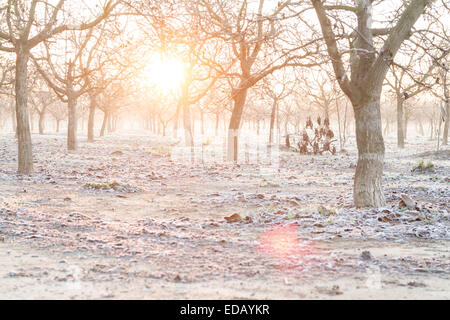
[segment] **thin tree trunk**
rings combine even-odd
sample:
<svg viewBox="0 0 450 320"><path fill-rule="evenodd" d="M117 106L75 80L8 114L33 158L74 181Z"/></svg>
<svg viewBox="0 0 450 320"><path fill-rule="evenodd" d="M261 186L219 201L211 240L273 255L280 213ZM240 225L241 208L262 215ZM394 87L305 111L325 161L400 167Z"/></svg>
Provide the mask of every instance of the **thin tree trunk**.
<svg viewBox="0 0 450 320"><path fill-rule="evenodd" d="M89 107L88 129L88 141L90 142L94 142L94 133L95 115L96 103L94 97L91 97L91 103Z"/></svg>
<svg viewBox="0 0 450 320"><path fill-rule="evenodd" d="M94 142L94 130L95 118L96 104L97 106L96 96L90 94L89 118L88 116L88 142Z"/></svg>
<svg viewBox="0 0 450 320"><path fill-rule="evenodd" d="M401 98L397 98L397 147L403 149L405 145L405 138L404 119L404 108L403 104L404 100Z"/></svg>
<svg viewBox="0 0 450 320"><path fill-rule="evenodd" d="M218 136L219 125L220 117L219 113L216 113L216 117L215 130L215 136Z"/></svg>
<svg viewBox="0 0 450 320"><path fill-rule="evenodd" d="M100 133L100 137L103 137L105 133L106 125L108 121L109 115L110 117L109 112L105 111L104 112L104 116L101 129Z"/></svg>
<svg viewBox="0 0 450 320"><path fill-rule="evenodd" d="M204 113L205 112L201 111L201 135L203 136L205 132L204 129L205 129L204 126Z"/></svg>
<svg viewBox="0 0 450 320"><path fill-rule="evenodd" d="M406 113L405 115L404 122L404 138L406 142L407 139L408 128L409 122L409 117Z"/></svg>
<svg viewBox="0 0 450 320"><path fill-rule="evenodd" d="M39 114L39 134L42 135L44 134L45 124L45 110L42 110Z"/></svg>
<svg viewBox="0 0 450 320"><path fill-rule="evenodd" d="M186 146L193 147L193 136L191 119L190 106L190 105L186 103L182 103L183 115L183 121L185 137L185 142Z"/></svg>
<svg viewBox="0 0 450 320"><path fill-rule="evenodd" d="M385 200L382 187L383 165L385 150L382 132L380 106L380 96L372 98L372 100L361 106L354 106L355 116L355 124L358 152L358 159L354 184L354 200L357 207L380 207L385 204Z"/></svg>
<svg viewBox="0 0 450 320"><path fill-rule="evenodd" d="M112 133L113 132L112 123L112 117L113 119L112 115L109 115L107 123L107 127L108 133Z"/></svg>
<svg viewBox="0 0 450 320"><path fill-rule="evenodd" d="M77 140L76 136L77 128L77 118L76 105L77 103L76 98L72 97L69 93L68 98L68 123L67 140L67 144L68 150L76 150L77 148Z"/></svg>
<svg viewBox="0 0 450 320"><path fill-rule="evenodd" d="M419 123L419 134L422 136L424 136L424 129L423 124L421 118L418 119Z"/></svg>
<svg viewBox="0 0 450 320"><path fill-rule="evenodd" d="M450 101L447 101L446 104L446 115L444 127L443 138L443 145L448 145L448 136L450 120Z"/></svg>
<svg viewBox="0 0 450 320"><path fill-rule="evenodd" d="M59 133L60 127L60 121L62 120L56 120L56 133Z"/></svg>
<svg viewBox="0 0 450 320"><path fill-rule="evenodd" d="M269 146L271 146L273 141L273 136L275 117L277 103L276 99L274 99L271 112L270 124L269 135Z"/></svg>
<svg viewBox="0 0 450 320"><path fill-rule="evenodd" d="M17 126L18 148L18 172L24 174L31 174L33 171L32 144L27 104L27 65L29 57L28 53L23 49L21 44L17 42L16 63L15 90L16 110Z"/></svg>
<svg viewBox="0 0 450 320"><path fill-rule="evenodd" d="M335 101L336 106L336 110L338 121L339 140L340 144L340 149L341 151L344 147L343 146L343 141L341 125L341 121L340 110L338 100L337 98Z"/></svg>

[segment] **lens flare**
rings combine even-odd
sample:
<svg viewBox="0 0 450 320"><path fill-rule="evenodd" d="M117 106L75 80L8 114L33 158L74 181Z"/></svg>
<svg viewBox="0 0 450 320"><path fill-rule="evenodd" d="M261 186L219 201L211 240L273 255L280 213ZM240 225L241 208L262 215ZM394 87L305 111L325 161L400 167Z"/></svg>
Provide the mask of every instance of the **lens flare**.
<svg viewBox="0 0 450 320"><path fill-rule="evenodd" d="M258 251L280 262L285 263L294 261L301 262L301 259L307 254L311 254L313 247L311 244L301 241L298 237L298 227L297 222L293 224L285 225L279 225L266 231L260 238L259 241Z"/></svg>

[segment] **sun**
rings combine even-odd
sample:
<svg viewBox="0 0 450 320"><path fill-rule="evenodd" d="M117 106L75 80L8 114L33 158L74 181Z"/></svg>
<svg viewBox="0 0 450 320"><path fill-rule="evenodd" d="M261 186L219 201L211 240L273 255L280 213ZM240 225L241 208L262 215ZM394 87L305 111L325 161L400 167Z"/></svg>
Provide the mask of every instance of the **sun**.
<svg viewBox="0 0 450 320"><path fill-rule="evenodd" d="M172 91L180 88L182 82L183 82L185 74L185 67L183 61L175 58L159 58L161 59L156 59L148 65L144 72L146 77L150 84L156 86L162 90L168 91Z"/></svg>

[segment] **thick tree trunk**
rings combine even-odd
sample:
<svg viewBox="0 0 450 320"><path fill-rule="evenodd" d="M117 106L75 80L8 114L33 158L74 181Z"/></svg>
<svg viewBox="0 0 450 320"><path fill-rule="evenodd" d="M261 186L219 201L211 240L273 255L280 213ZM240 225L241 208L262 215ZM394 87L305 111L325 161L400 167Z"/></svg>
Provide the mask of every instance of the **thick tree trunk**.
<svg viewBox="0 0 450 320"><path fill-rule="evenodd" d="M354 184L354 200L357 207L380 207L385 204L385 200L382 187L383 163L385 150L382 132L380 106L380 97L373 97L372 100L360 106L354 106L355 114L355 124L358 152L358 159Z"/></svg>
<svg viewBox="0 0 450 320"><path fill-rule="evenodd" d="M89 109L88 126L88 142L94 142L94 130L95 118L96 104L97 106L96 97L94 96L90 96L90 105Z"/></svg>
<svg viewBox="0 0 450 320"><path fill-rule="evenodd" d="M405 132L404 123L405 125L404 118L404 108L403 104L404 100L401 98L397 98L397 147L403 149L405 145Z"/></svg>
<svg viewBox="0 0 450 320"><path fill-rule="evenodd" d="M17 44L16 61L15 92L17 126L18 148L18 172L24 174L31 174L33 171L32 144L27 104L27 63L29 58L28 53L24 51L20 43Z"/></svg>
<svg viewBox="0 0 450 320"><path fill-rule="evenodd" d="M68 118L67 139L67 144L68 150L76 150L77 148L77 140L76 136L77 130L77 115L76 108L77 100L69 94L68 101Z"/></svg>
<svg viewBox="0 0 450 320"><path fill-rule="evenodd" d="M247 94L247 89L239 89L234 91L234 106L232 114L230 121L228 132L228 140L227 157L228 161L232 161L236 162L238 161L239 131L241 120L242 115L245 103Z"/></svg>

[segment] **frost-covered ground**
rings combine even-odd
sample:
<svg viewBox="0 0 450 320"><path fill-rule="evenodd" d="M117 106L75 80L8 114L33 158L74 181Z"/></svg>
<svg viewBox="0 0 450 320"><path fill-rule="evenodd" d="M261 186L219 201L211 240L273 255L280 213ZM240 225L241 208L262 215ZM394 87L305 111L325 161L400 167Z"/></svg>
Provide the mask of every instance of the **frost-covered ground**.
<svg viewBox="0 0 450 320"><path fill-rule="evenodd" d="M254 148L250 139L243 139L240 165L223 163L223 143L212 140L197 148L194 155L169 139L142 133L112 135L89 144L81 136L78 152L66 152L64 135L33 135L36 173L29 177L16 175L16 147L13 135L0 135L0 298L148 298L152 299L221 298L262 298L285 299L316 298L450 298L450 148L434 154L434 143L422 138L410 139L406 150L397 150L393 140L387 140L384 183L387 204L385 208L358 210L352 206L352 188L357 152L350 142L346 152L333 156L301 156L292 152L272 150L269 156L265 147ZM433 161L435 172L414 173L410 170L422 159ZM402 194L414 200L413 204L405 207Z"/></svg>

